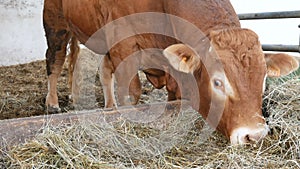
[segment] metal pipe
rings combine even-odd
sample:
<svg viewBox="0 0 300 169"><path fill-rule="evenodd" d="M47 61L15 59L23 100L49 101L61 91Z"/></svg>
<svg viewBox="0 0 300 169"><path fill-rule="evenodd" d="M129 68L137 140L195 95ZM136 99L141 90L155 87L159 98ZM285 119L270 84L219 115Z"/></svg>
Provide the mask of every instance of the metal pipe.
<svg viewBox="0 0 300 169"><path fill-rule="evenodd" d="M299 52L300 54L300 46L298 45L279 45L275 44L277 45L271 44L273 45L267 44L263 44L262 47L264 51L274 51L289 52Z"/></svg>
<svg viewBox="0 0 300 169"><path fill-rule="evenodd" d="M289 18L300 18L300 11L283 11L279 12L270 12L256 13L252 13L238 14L239 19L242 20L260 19L272 19Z"/></svg>

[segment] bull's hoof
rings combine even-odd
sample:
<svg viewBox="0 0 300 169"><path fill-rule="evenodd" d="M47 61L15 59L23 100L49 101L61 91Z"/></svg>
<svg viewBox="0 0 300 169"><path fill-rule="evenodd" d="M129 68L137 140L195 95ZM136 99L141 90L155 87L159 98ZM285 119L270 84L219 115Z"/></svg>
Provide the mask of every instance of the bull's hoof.
<svg viewBox="0 0 300 169"><path fill-rule="evenodd" d="M118 106L114 105L113 106L107 107L106 106L102 109L105 111L109 111L118 110Z"/></svg>
<svg viewBox="0 0 300 169"><path fill-rule="evenodd" d="M127 106L136 105L138 101L138 99L137 99L132 95L126 95L128 96L124 96L122 101L121 99L120 101L120 105L125 106Z"/></svg>
<svg viewBox="0 0 300 169"><path fill-rule="evenodd" d="M47 113L52 114L54 114L61 113L61 109L59 107L53 106L55 107L51 106L48 106L47 109Z"/></svg>

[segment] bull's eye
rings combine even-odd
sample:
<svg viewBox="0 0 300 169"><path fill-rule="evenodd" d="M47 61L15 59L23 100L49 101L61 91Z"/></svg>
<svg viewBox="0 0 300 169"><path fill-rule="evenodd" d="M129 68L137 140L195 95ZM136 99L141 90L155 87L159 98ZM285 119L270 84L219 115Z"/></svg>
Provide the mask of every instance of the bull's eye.
<svg viewBox="0 0 300 169"><path fill-rule="evenodd" d="M223 82L221 80L217 79L215 80L214 81L214 86L217 88L222 88L223 86Z"/></svg>

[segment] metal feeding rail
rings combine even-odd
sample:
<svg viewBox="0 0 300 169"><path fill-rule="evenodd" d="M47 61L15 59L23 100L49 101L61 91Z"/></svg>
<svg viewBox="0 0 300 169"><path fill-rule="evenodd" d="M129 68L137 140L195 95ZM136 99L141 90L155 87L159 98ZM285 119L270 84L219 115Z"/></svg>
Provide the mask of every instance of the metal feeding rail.
<svg viewBox="0 0 300 169"><path fill-rule="evenodd" d="M277 19L296 18L300 18L300 11L282 11L280 12L272 12L254 13L250 13L240 14L238 15L240 20L245 20L264 19ZM299 52L300 54L300 36L299 39L299 44L297 45L291 45L273 44L263 44L262 47L264 51L273 51L292 52ZM300 25L297 26L300 28Z"/></svg>

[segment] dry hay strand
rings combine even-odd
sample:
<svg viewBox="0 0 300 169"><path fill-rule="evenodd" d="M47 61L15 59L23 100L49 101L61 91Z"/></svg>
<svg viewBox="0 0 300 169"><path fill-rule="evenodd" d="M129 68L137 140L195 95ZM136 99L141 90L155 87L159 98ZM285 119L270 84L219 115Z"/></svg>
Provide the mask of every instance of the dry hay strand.
<svg viewBox="0 0 300 169"><path fill-rule="evenodd" d="M173 119L169 125L162 127L158 127L151 124L145 124L135 123L124 120L116 122L112 124L104 123L100 125L87 122L80 123L69 126L45 126L43 133L38 135L34 140L30 141L25 144L16 146L5 152L5 156L2 160L2 167L9 168L300 168L300 152L299 148L300 144L300 106L300 77L299 73L285 79L281 79L268 81L268 88L264 97L264 108L268 112L269 116L267 120L270 127L270 134L259 143L240 146L230 146L227 140L217 132L211 133L199 115L193 111L185 110Z"/></svg>

